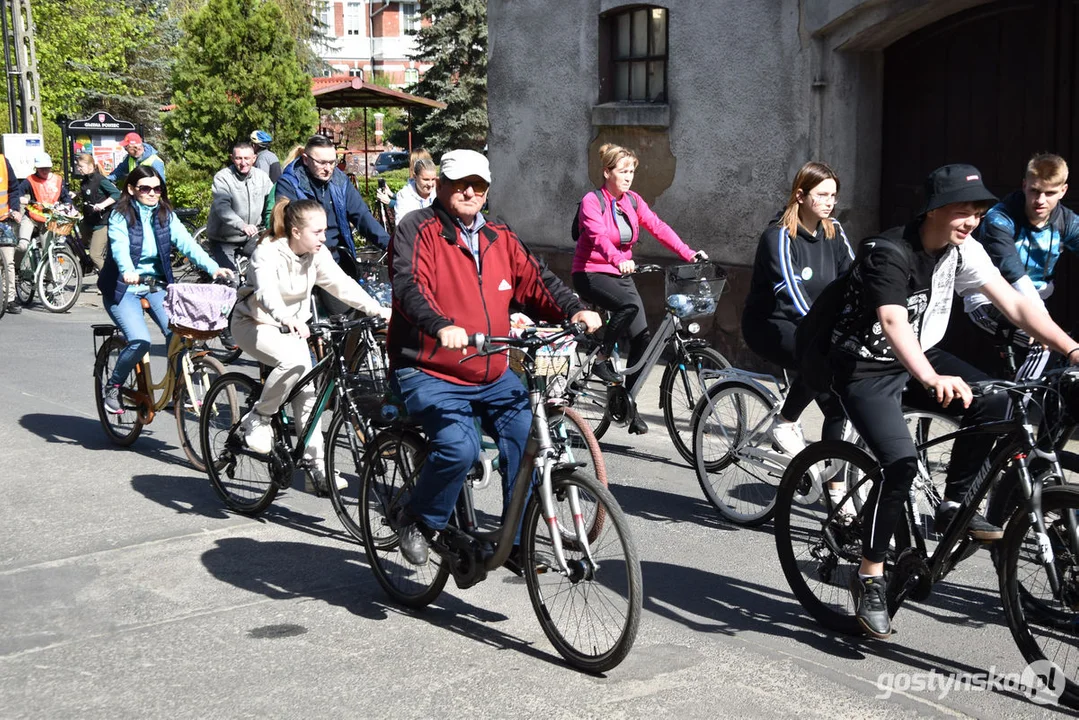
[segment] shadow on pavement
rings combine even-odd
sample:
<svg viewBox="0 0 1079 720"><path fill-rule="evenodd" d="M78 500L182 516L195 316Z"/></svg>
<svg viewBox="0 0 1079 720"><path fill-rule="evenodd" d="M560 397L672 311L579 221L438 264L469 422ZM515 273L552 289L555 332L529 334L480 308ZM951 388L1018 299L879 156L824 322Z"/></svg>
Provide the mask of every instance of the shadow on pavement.
<svg viewBox="0 0 1079 720"><path fill-rule="evenodd" d="M352 537L342 529L327 498L325 502L326 516L321 517L297 511L283 504L291 491L278 494L269 508L260 515L252 517L233 512L226 507L213 489L207 476L190 477L150 474L133 476L131 486L147 498L179 513L194 514L210 518L223 519L231 517L246 517L256 523L273 523L317 537L325 537L355 543Z"/></svg>
<svg viewBox="0 0 1079 720"><path fill-rule="evenodd" d="M834 634L818 625L789 594L773 588L695 569L644 560L641 570L646 578L644 608L659 616L684 625L694 631L734 636L746 632L754 632L805 645L825 654L848 660L857 660L873 655L908 666L915 670L952 675L984 673L985 668L958 662L902 645L902 610L897 616L900 625L897 633L890 641L877 641L863 637ZM1001 689L1001 694L1019 698L1019 693ZM969 599L953 598L950 602L964 602Z"/></svg>
<svg viewBox="0 0 1079 720"><path fill-rule="evenodd" d="M692 522L711 529L730 531L742 529L725 521L703 497L691 497L675 492L666 492L654 489L620 484L609 473L610 489L624 511L628 514L648 520L671 522Z"/></svg>
<svg viewBox="0 0 1079 720"><path fill-rule="evenodd" d="M216 579L272 599L310 598L341 607L358 616L374 620L384 620L392 613L420 620L491 647L515 651L554 664L563 664L558 656L536 649L531 642L502 632L490 624L508 620L507 615L473 606L449 592L451 585L425 610L410 610L392 605L368 568L363 550L357 546L331 546L279 541L266 542L248 538L222 538L202 556L203 564ZM536 637L543 637L542 629L535 624Z"/></svg>
<svg viewBox="0 0 1079 720"><path fill-rule="evenodd" d="M177 457L176 453L179 448L154 437L147 427L128 449L114 444L106 436L99 420L78 416L37 413L22 416L19 422L22 427L51 443L75 445L91 450L131 451L171 464L189 466L186 457ZM175 419L169 410L157 415L156 422L175 424Z"/></svg>

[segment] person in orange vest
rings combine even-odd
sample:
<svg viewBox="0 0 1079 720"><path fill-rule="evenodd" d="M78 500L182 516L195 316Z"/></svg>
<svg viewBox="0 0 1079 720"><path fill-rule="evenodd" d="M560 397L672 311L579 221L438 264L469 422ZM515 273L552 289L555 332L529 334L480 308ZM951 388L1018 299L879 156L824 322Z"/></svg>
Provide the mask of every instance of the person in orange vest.
<svg viewBox="0 0 1079 720"><path fill-rule="evenodd" d="M10 163L4 156L0 154L0 257L2 261L0 269L5 275L5 295L0 301L6 304L8 313L19 314L22 310L15 301L16 294L15 287L14 259L16 247L16 236L12 222L18 222L22 219L20 197L13 189L18 182Z"/></svg>
<svg viewBox="0 0 1079 720"><path fill-rule="evenodd" d="M46 153L39 153L34 158L35 172L22 181L16 189L15 194L21 198L27 198L27 209L19 224L18 245L14 260L17 268L27 248L34 231L44 229L45 216L31 204L38 203L48 208L60 203L71 203L73 199L66 182L61 175L52 172L52 158Z"/></svg>

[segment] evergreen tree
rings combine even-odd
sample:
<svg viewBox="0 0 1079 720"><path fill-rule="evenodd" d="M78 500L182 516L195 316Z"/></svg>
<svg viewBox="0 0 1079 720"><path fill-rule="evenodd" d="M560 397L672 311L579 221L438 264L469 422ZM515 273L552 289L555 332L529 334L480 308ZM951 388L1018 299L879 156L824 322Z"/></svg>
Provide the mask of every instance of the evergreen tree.
<svg viewBox="0 0 1079 720"><path fill-rule="evenodd" d="M418 32L416 59L432 63L431 67L410 91L421 96L447 103L445 110L427 110L417 113L417 128L427 146L440 151L456 148L484 149L488 131L487 98L487 31L486 0L431 0L423 4L423 14L432 21Z"/></svg>
<svg viewBox="0 0 1079 720"><path fill-rule="evenodd" d="M269 131L274 136L276 148L284 149L307 139L318 122L309 77L302 69L296 53L296 41L283 28L283 16L277 3L258 0L208 0L204 7L186 17L173 76L173 103L177 106L164 120L173 158L183 158L196 170L212 172L224 165L231 144L257 128Z"/></svg>

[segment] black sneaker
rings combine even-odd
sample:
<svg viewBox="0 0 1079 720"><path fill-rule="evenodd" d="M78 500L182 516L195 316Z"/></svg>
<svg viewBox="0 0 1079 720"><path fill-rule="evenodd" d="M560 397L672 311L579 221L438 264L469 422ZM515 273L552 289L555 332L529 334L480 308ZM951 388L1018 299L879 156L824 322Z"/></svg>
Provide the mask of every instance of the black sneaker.
<svg viewBox="0 0 1079 720"><path fill-rule="evenodd" d="M399 529L399 540L401 553L410 564L420 566L427 564L429 554L429 548L427 540L424 536L417 522L413 522Z"/></svg>
<svg viewBox="0 0 1079 720"><path fill-rule="evenodd" d="M111 414L119 415L124 413L124 409L121 403L120 396L120 385L108 384L103 391L103 404L106 411Z"/></svg>
<svg viewBox="0 0 1079 720"><path fill-rule="evenodd" d="M22 309L21 305L16 302L7 303L6 312L12 314L21 314Z"/></svg>
<svg viewBox="0 0 1079 720"><path fill-rule="evenodd" d="M1003 538L1003 529L992 524L980 514L975 514L967 529L968 535L973 539L980 542L991 542ZM935 527L938 534L944 534L959 509L960 505L953 505L946 507L942 504L937 509L935 516Z"/></svg>
<svg viewBox="0 0 1079 720"><path fill-rule="evenodd" d="M643 435L648 433L649 428L645 421L639 415L635 415L630 424L628 430L629 434Z"/></svg>
<svg viewBox="0 0 1079 720"><path fill-rule="evenodd" d="M622 382L622 378L620 374L616 372L610 360L609 359L604 361L595 363L592 372L596 377L604 382L611 384L618 384Z"/></svg>
<svg viewBox="0 0 1079 720"><path fill-rule="evenodd" d="M856 616L859 623L867 634L878 639L888 639L891 634L890 616L888 610L886 596L886 588L883 577L872 577L862 580L856 571L851 571L849 585L856 607Z"/></svg>
<svg viewBox="0 0 1079 720"><path fill-rule="evenodd" d="M523 577L523 569L521 545L514 545L511 549L510 554L502 566L519 577Z"/></svg>

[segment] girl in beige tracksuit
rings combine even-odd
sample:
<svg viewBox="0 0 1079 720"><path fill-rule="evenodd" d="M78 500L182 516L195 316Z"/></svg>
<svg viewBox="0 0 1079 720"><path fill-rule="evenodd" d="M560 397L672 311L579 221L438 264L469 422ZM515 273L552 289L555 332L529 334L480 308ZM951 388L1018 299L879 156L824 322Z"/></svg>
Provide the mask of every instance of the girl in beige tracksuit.
<svg viewBox="0 0 1079 720"><path fill-rule="evenodd" d="M370 315L388 317L390 309L384 309L339 267L324 244L327 221L324 208L315 200L283 201L275 207L273 215L273 234L260 241L250 261L247 284L239 293L230 329L239 348L260 362L272 368L260 398L241 426L247 446L258 454L272 451L273 436L270 419L278 410L299 379L311 368L311 355L306 339L309 335L307 324L311 317L311 295L315 284L345 303ZM305 450L304 468L318 491L326 490L322 433L315 433ZM314 387L308 387L294 399L293 408L296 429L302 428L312 410L315 398Z"/></svg>

